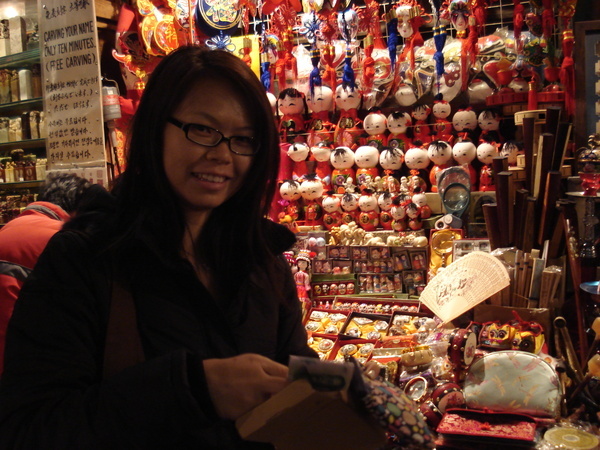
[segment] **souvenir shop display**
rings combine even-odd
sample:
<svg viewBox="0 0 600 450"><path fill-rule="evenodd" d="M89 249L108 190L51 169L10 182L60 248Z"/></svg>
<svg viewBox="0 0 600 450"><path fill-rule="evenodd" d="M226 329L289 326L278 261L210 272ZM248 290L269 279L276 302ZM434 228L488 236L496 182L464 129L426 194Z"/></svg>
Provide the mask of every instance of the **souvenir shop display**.
<svg viewBox="0 0 600 450"><path fill-rule="evenodd" d="M134 108L145 78L159 58L178 45L194 43L235 52L254 68L273 104L281 155L280 178L270 217L296 233L296 244L288 253L310 345L320 357L315 363L296 361L295 382L236 424L245 437L287 448L330 448L341 448L326 435L354 425L371 447L447 449L512 446L549 449L571 439L591 449L599 447L600 370L597 357L600 328L589 320L599 316L599 299L579 286L594 279L586 262L598 261L596 221L599 140L590 139L589 148L580 150L579 183L567 199L561 197L575 159L570 126L574 113L573 16L577 0L496 1L492 0L400 0L393 2L309 2L269 0L265 2L199 2L194 8L181 2L134 8L135 20L118 30L116 58L139 87L126 92ZM356 376L325 393L302 378L332 382L329 362ZM298 447L288 447L282 418L302 414L310 440L294 429ZM147 17L174 10L168 31L147 32ZM313 408L311 417L303 407L328 404L335 413L326 417ZM341 439L349 449L362 438ZM360 371L375 367L376 376L369 378ZM578 307L569 308L570 290ZM140 49L132 44L138 33ZM356 411L370 414L370 422Z"/></svg>

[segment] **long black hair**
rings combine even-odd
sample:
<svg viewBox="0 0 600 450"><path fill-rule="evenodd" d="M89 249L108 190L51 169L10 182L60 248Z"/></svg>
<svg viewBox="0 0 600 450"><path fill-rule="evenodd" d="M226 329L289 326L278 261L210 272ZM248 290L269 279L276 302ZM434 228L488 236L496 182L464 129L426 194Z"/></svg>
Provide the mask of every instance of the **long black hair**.
<svg viewBox="0 0 600 450"><path fill-rule="evenodd" d="M264 230L264 221L276 188L279 160L278 136L270 104L260 80L242 60L230 53L198 46L184 46L164 57L150 76L133 120L129 135L126 170L116 182L113 191L117 199L116 226L116 241L118 246L132 238L143 236L146 241L150 239L161 254L173 258L180 252L185 226L184 215L178 199L166 177L163 161L163 136L167 120L191 91L203 80L213 77L226 82L241 99L253 122L254 134L260 145L258 153L252 157L252 164L239 191L212 212L196 240L196 256L213 270L218 288L225 293L235 288L254 264L267 261L272 257Z"/></svg>

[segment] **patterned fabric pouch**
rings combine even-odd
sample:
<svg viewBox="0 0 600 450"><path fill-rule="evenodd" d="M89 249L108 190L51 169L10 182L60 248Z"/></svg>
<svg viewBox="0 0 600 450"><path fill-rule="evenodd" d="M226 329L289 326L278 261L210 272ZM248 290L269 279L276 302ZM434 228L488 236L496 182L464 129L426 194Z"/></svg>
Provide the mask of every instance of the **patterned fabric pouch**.
<svg viewBox="0 0 600 450"><path fill-rule="evenodd" d="M538 418L557 418L560 414L560 408L563 392L559 377L551 365L541 357L532 353L514 350L490 352L473 363L469 369L464 385L464 395L467 408L478 410L487 410L496 412L525 414Z"/></svg>

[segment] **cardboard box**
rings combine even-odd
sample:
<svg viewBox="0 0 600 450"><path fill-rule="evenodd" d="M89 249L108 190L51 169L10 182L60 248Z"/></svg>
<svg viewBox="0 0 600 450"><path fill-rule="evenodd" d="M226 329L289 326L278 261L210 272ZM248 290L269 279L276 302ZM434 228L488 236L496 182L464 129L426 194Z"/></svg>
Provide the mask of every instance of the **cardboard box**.
<svg viewBox="0 0 600 450"><path fill-rule="evenodd" d="M348 449L359 450L371 450L382 447L386 442L386 433L368 414L357 407L351 406L347 391L322 392L314 390L307 380L298 380L293 382L277 394L236 421L236 425L239 433L245 440L273 443L278 450L344 450Z"/></svg>

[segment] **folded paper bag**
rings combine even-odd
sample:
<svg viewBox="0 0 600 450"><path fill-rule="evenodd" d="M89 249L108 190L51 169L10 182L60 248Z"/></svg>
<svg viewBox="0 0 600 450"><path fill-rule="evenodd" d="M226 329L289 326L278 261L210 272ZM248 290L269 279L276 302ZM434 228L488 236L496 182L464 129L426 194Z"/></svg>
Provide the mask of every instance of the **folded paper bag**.
<svg viewBox="0 0 600 450"><path fill-rule="evenodd" d="M372 450L382 447L386 442L386 433L362 408L353 405L346 389L334 391L318 391L313 388L308 380L300 379L293 382L271 398L237 420L236 425L239 433L245 440L273 443L278 450L302 450L309 449L316 450L357 449Z"/></svg>

